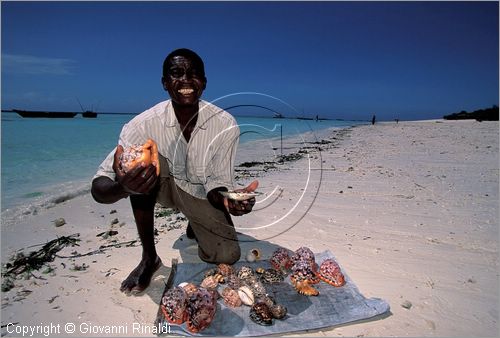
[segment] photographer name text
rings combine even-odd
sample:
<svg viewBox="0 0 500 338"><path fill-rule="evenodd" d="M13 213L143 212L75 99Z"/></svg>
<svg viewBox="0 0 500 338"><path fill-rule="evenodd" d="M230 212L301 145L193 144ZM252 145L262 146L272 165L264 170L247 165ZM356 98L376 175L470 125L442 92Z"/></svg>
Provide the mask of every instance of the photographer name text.
<svg viewBox="0 0 500 338"><path fill-rule="evenodd" d="M43 336L47 337L52 335L77 334L99 335L114 334L152 334L156 335L165 334L170 334L170 325L165 322L159 323L156 325L149 325L140 323L136 323L117 325L99 325L88 322L84 322L76 324L71 322L61 324L56 324L52 323L46 324L41 323L37 325L23 325L16 323L9 323L5 326L7 333L24 337Z"/></svg>

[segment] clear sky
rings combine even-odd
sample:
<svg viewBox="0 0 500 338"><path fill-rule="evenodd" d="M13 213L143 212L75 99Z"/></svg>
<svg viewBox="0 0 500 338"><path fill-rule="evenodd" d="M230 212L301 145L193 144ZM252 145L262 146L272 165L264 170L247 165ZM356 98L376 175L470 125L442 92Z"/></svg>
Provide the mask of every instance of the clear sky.
<svg viewBox="0 0 500 338"><path fill-rule="evenodd" d="M313 116L369 120L374 113L379 120L440 118L446 114L465 110L470 111L499 104L499 10L497 1L441 2L204 2L20 2L1 1L2 109L80 110L77 97L86 109L94 108L102 112L140 112L169 97L160 83L162 62L171 50L182 47L193 49L204 59L208 81L204 99L217 102L221 106L259 104L281 112L287 116ZM232 114L270 114L262 109L231 109ZM235 94L253 92L261 94Z"/></svg>

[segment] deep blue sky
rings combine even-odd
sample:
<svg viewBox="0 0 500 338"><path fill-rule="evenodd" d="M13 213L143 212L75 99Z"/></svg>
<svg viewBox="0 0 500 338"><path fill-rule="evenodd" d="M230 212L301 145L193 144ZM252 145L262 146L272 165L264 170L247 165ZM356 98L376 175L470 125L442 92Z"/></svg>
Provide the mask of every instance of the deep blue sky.
<svg viewBox="0 0 500 338"><path fill-rule="evenodd" d="M372 114L385 120L438 118L450 113L499 105L499 55L498 2L217 2L17 2L1 1L2 108L69 110L80 111L77 97L84 107L106 112L139 112L168 97L160 83L162 62L167 54L175 48L188 47L199 53L205 61L208 85L203 98L210 101L239 92L258 92L266 95L239 94L217 101L223 107L239 104L261 104L290 116L305 115L349 119L370 119ZM230 111L235 114L270 114L265 110L236 108Z"/></svg>

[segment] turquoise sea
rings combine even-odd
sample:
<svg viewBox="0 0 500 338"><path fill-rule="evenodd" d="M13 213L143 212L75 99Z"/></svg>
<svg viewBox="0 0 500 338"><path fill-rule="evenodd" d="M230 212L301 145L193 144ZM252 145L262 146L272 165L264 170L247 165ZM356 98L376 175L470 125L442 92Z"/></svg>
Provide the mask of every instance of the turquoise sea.
<svg viewBox="0 0 500 338"><path fill-rule="evenodd" d="M23 118L15 113L5 113L1 114L1 205L2 215L7 210L19 209L24 213L31 213L32 206L37 204L58 203L74 196L88 192L89 184L100 163L116 144L123 124L132 119L134 115L99 114L97 118L82 118L79 113L75 118L63 119ZM280 137L280 132L285 137L316 130L334 127L341 128L364 123L351 121L282 119L255 117L236 117L242 133L240 143L259 138Z"/></svg>

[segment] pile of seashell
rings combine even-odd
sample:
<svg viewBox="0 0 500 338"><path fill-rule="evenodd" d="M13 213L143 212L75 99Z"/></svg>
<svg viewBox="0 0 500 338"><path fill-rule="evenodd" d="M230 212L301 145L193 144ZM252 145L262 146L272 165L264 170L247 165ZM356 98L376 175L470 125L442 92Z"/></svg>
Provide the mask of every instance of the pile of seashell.
<svg viewBox="0 0 500 338"><path fill-rule="evenodd" d="M205 271L204 279L201 284L210 289L215 290L220 284L224 285L220 294L226 306L231 307L237 307L245 305L250 307L250 318L255 322L262 325L273 325L273 319L283 319L286 315L287 311L286 307L276 302L274 298L269 295L266 289L265 283L278 283L284 281L284 276L281 272L274 269L268 269L260 268L254 269L249 266L242 266L236 270L233 267L226 264L220 264L215 268Z"/></svg>
<svg viewBox="0 0 500 338"><path fill-rule="evenodd" d="M345 285L345 278L338 264L331 258L324 260L319 266L315 261L315 257L312 251L306 247L302 247L293 252L281 247L275 250L269 260L272 267L267 269L259 267L254 270L252 267L244 265L237 269L233 266L226 264L220 264L205 271L200 286L185 282L169 290L163 295L160 306L168 322L175 324L181 324L186 322L187 329L191 332L196 333L208 327L213 320L217 306L217 299L221 298L226 306L234 308L244 305L250 307L249 314L251 320L260 325L272 325L275 319L284 319L287 314L287 308L278 302L267 292L266 285L283 282L288 275L290 282L299 293L308 296L317 296L320 292L312 286L322 281L336 287ZM260 252L255 252L256 259L260 259Z"/></svg>
<svg viewBox="0 0 500 338"><path fill-rule="evenodd" d="M278 283L284 281L284 276L280 270L259 268L255 270L248 266L242 266L236 270L233 266L226 264L220 264L204 272L204 277L199 286L192 283L183 282L176 287L170 289L163 295L160 306L167 321L173 324L181 324L185 322L187 329L191 332L196 333L208 327L215 316L217 298L221 298L226 306L235 308L244 305L250 307L249 313L251 320L261 325L272 325L274 319L284 319L287 313L287 309L283 304L278 304L274 298L268 294L265 284Z"/></svg>
<svg viewBox="0 0 500 338"><path fill-rule="evenodd" d="M331 258L324 260L319 267L315 260L314 254L308 247L301 247L293 253L284 248L279 248L274 251L270 259L271 264L275 270L280 271L285 274L289 273L291 282L295 289L301 294L309 296L318 296L320 292L311 285L316 284L321 280L335 287L339 287L345 285L345 278L339 266L335 260Z"/></svg>

